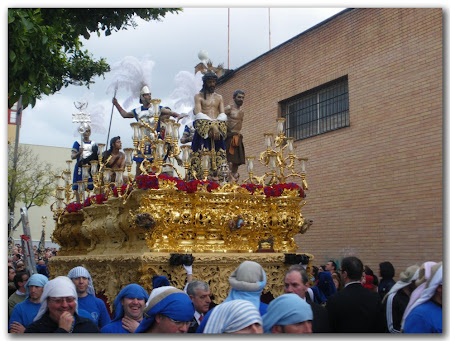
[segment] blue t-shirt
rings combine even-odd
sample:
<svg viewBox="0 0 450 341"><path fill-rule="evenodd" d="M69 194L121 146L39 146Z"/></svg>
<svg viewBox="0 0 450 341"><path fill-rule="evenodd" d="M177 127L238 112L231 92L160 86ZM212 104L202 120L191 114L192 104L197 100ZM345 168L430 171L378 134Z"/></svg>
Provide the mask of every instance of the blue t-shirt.
<svg viewBox="0 0 450 341"><path fill-rule="evenodd" d="M9 321L8 330L10 330L12 322L18 322L26 328L30 324L32 323L40 308L41 303L34 303L27 299L22 302L15 305L12 311L11 316Z"/></svg>
<svg viewBox="0 0 450 341"><path fill-rule="evenodd" d="M442 333L442 307L432 301L428 301L418 306L411 311L407 317L405 321L404 329L404 333Z"/></svg>
<svg viewBox="0 0 450 341"><path fill-rule="evenodd" d="M119 319L119 320L112 322L101 328L100 332L103 333L129 333L129 331L125 330L122 326L122 319Z"/></svg>
<svg viewBox="0 0 450 341"><path fill-rule="evenodd" d="M78 307L82 309L87 311L91 315L91 319L101 328L105 326L111 322L111 320L105 305L102 300L92 295L88 294L87 296L83 297L78 297Z"/></svg>

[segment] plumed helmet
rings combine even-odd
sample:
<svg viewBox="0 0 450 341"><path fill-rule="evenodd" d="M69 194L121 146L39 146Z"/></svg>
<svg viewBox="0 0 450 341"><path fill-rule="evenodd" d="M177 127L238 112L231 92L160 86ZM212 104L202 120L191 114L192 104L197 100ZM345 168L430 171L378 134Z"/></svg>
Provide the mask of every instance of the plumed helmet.
<svg viewBox="0 0 450 341"><path fill-rule="evenodd" d="M140 92L140 95L147 94L151 93L149 88L146 84L145 86L143 86Z"/></svg>
<svg viewBox="0 0 450 341"><path fill-rule="evenodd" d="M144 100L143 97L144 94L150 94L151 92L148 86L146 85L145 85L141 88L140 93L140 101L142 104Z"/></svg>

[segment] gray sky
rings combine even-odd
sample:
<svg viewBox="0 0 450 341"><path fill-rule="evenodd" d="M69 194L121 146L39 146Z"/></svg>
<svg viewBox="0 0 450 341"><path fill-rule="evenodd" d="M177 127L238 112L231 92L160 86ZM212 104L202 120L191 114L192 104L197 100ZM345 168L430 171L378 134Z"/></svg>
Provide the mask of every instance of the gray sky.
<svg viewBox="0 0 450 341"><path fill-rule="evenodd" d="M112 33L109 37L93 35L88 41L83 40L84 46L96 59L104 57L110 65L116 64L131 56L139 60L146 58L154 63L151 73L146 76L150 77L152 97L162 99L162 105L168 105L174 110L172 93L179 85L175 80L176 75L183 70L193 74L194 66L199 62L198 55L199 50L206 50L214 65L223 63L224 67L228 66L228 7L232 5L230 12L230 68L235 69L261 55L269 50L269 21L268 8L274 1L260 0L255 4L231 0L225 4L213 2L213 5L222 7L207 8L204 3L188 2L188 5L171 3L164 6L183 7L184 11L177 14L169 14L159 22L145 22L139 19L137 28ZM106 92L108 87L113 85L112 74L107 74L105 78L97 78L91 88L70 86L51 96L45 96L32 108L24 109L20 139L20 143L67 147L71 147L78 136L75 132L77 124L72 123L72 114L78 112L73 103L80 99L88 99L89 105L86 111L94 114L104 127L97 132L94 128L91 138L97 142L105 143L112 109L112 91ZM349 7L442 7L446 16L447 3L442 0L425 2L410 0L371 3L367 1L331 2L317 0L314 4L306 3L317 7L294 7L305 4L300 1L287 1L277 2L278 7L270 9L271 48L275 47L315 25ZM110 137L120 135L125 149L132 146L130 124L135 120L122 118L114 108ZM116 97L122 105L131 94L127 89L119 87ZM123 108L130 110L139 105L137 98L132 104ZM74 5L88 7L91 3L81 0ZM130 7L144 7L144 2L130 3ZM10 1L9 7L19 7L18 3ZM104 2L103 6L112 6L110 2ZM25 5L20 7L37 6L33 4ZM237 7L247 4L248 8ZM151 4L156 7L162 4Z"/></svg>
<svg viewBox="0 0 450 341"><path fill-rule="evenodd" d="M92 35L89 40L83 40L84 46L95 58L104 57L110 65L121 62L126 56L132 56L140 60L145 57L155 62L151 73L151 85L152 97L162 99L162 104L172 106L174 99L169 97L176 87L175 76L181 71L187 71L193 74L194 66L199 63L198 54L199 50L206 50L214 66L223 62L225 69L228 65L228 8L186 8L178 14L169 14L160 22L138 20L138 28L112 33L109 37ZM67 147L71 147L77 137L75 133L77 124L72 123L72 114L77 112L73 102L86 97L89 102L86 112L98 112L98 107L103 117L103 133L93 132L91 138L97 142L105 143L112 109L112 91L107 94L106 90L113 82L110 74L104 79L99 77L91 88L71 86L53 95L43 97L34 108L30 107L24 110L20 139L20 143ZM269 16L268 8L230 8L230 68L235 69L250 61L269 50ZM270 15L271 47L273 48L344 9L345 8L271 8ZM132 147L130 123L135 121L131 119L123 119L114 108L110 137L120 135L125 147ZM122 105L131 94L120 86L116 96ZM139 105L137 100L124 109L130 110Z"/></svg>

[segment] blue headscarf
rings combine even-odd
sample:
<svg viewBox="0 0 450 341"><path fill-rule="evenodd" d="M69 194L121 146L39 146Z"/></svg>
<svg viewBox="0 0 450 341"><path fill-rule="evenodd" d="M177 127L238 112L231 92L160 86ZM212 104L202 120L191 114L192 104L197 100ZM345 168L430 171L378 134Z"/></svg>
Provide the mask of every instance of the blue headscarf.
<svg viewBox="0 0 450 341"><path fill-rule="evenodd" d="M312 320L313 316L312 310L310 305L296 294L283 294L270 302L267 309L267 313L262 317L263 323L264 333L271 333L272 326L279 325L290 325Z"/></svg>
<svg viewBox="0 0 450 341"><path fill-rule="evenodd" d="M314 294L314 301L319 304L327 302L328 297L336 293L337 290L333 281L331 273L328 271L324 271L319 273L317 285L312 287Z"/></svg>
<svg viewBox="0 0 450 341"><path fill-rule="evenodd" d="M44 287L47 282L48 282L48 278L45 276L41 274L33 274L28 280L25 285L26 291L26 298L24 299L28 299L29 297L29 288L30 284L32 286Z"/></svg>
<svg viewBox="0 0 450 341"><path fill-rule="evenodd" d="M238 268L229 276L229 282L231 286L231 289L228 296L223 302L227 302L232 300L241 299L249 301L253 303L258 310L260 307L260 296L266 284L266 275L264 270L261 265L256 262L250 261L245 261L238 266Z"/></svg>
<svg viewBox="0 0 450 341"><path fill-rule="evenodd" d="M144 311L144 318L134 333L144 333L153 325L156 315L161 314L178 321L191 321L194 316L195 310L193 302L185 292L171 286L163 286L152 291L147 308Z"/></svg>
<svg viewBox="0 0 450 341"><path fill-rule="evenodd" d="M114 319L110 322L114 322L122 318L124 314L123 308L121 302L121 298L127 298L131 299L135 298L147 301L149 297L148 293L146 292L144 288L137 284L129 284L121 290L116 298L113 303L115 308Z"/></svg>
<svg viewBox="0 0 450 341"><path fill-rule="evenodd" d="M164 286L170 286L170 284L168 280L165 276L162 276L154 275L152 279L153 289L158 288Z"/></svg>

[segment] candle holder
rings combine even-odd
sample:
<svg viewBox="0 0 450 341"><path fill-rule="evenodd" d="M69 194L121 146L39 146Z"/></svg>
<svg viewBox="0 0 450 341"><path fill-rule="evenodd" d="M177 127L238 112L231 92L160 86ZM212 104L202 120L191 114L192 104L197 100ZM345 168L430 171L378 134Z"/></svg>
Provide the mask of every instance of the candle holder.
<svg viewBox="0 0 450 341"><path fill-rule="evenodd" d="M211 153L208 151L203 150L201 154L201 160L203 175L204 181L206 181L208 177L209 173L209 169Z"/></svg>

